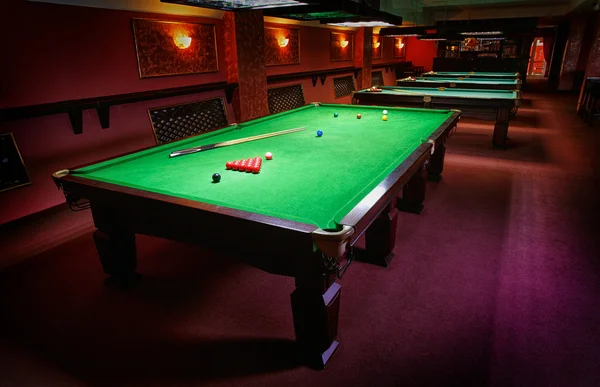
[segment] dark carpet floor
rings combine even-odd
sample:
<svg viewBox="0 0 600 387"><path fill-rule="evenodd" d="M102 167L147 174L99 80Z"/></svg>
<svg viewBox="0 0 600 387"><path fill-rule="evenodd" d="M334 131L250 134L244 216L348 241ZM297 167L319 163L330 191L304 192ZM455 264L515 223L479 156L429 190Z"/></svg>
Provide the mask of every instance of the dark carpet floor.
<svg viewBox="0 0 600 387"><path fill-rule="evenodd" d="M422 215L401 214L394 259L388 269L355 261L342 280L342 300L339 323L341 347L324 371L315 371L299 364L294 354L294 335L289 295L294 289L293 279L268 274L235 261L235 257L156 238L138 236L139 270L145 276L136 288L126 291L103 285L103 277L89 229L89 214L70 214L15 233L4 250L27 258L0 271L0 386L455 386L600 387L600 155L600 127L589 128L575 116L576 96L566 94L549 94L533 85L510 127L511 150L491 150L492 123L463 120L449 143L443 181L428 184L426 207ZM43 239L74 223L68 219L76 216L85 232L43 248L31 248L30 239ZM32 255L17 251L19 245L32 249Z"/></svg>

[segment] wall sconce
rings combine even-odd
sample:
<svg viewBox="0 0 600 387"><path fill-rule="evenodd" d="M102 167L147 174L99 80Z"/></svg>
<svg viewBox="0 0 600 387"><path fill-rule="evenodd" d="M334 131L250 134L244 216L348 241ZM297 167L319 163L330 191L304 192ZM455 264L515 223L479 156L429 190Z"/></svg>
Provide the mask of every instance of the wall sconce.
<svg viewBox="0 0 600 387"><path fill-rule="evenodd" d="M348 46L349 42L350 41L344 40L343 40L339 41L339 43L340 47L344 48Z"/></svg>
<svg viewBox="0 0 600 387"><path fill-rule="evenodd" d="M278 45L283 48L287 46L289 42L289 38L286 38L282 36L278 38Z"/></svg>
<svg viewBox="0 0 600 387"><path fill-rule="evenodd" d="M377 49L378 48L380 47L381 42L373 42L373 48Z"/></svg>
<svg viewBox="0 0 600 387"><path fill-rule="evenodd" d="M400 50L401 49L406 45L400 40L399 40L397 46Z"/></svg>
<svg viewBox="0 0 600 387"><path fill-rule="evenodd" d="M173 36L173 40L177 48L182 49L186 49L191 45L192 39L190 36L185 35L181 33L178 33Z"/></svg>

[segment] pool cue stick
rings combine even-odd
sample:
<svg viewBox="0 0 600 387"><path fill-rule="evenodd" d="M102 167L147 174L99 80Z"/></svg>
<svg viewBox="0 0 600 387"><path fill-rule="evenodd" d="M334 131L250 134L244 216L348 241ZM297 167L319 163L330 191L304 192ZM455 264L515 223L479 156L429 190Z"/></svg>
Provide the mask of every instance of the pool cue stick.
<svg viewBox="0 0 600 387"><path fill-rule="evenodd" d="M424 96L429 94L422 93L420 92L416 92L400 89L390 89L393 91L405 93L419 95Z"/></svg>
<svg viewBox="0 0 600 387"><path fill-rule="evenodd" d="M296 128L254 136L233 140L225 141L217 143L194 147L186 149L175 151L170 153L169 157L171 158L183 155L186 155L221 147L239 144L252 141L281 135L300 131L305 130L304 126L299 128Z"/></svg>

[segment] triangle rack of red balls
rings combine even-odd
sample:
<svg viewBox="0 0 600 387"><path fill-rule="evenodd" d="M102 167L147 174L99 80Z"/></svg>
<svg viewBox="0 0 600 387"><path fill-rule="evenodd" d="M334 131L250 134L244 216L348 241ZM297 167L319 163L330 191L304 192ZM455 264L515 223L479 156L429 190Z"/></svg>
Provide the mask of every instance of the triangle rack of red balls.
<svg viewBox="0 0 600 387"><path fill-rule="evenodd" d="M259 173L261 168L262 163L262 159L259 157L253 157L255 158L242 159L244 160L228 161L226 164L226 169L230 170L234 170L242 172L246 172Z"/></svg>

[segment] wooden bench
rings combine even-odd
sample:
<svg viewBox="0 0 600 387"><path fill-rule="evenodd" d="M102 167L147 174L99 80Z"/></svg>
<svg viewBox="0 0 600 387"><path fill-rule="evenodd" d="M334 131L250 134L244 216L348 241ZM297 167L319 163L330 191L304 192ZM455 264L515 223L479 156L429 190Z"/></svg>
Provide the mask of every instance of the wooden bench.
<svg viewBox="0 0 600 387"><path fill-rule="evenodd" d="M227 126L228 122L226 113L225 104L222 98L215 98L207 100L191 102L150 109L148 111L157 144L162 144L174 141L201 133L208 132Z"/></svg>
<svg viewBox="0 0 600 387"><path fill-rule="evenodd" d="M297 108L305 105L306 103L304 97L303 89L301 84L296 85L286 86L268 89L268 106L270 114L273 114Z"/></svg>

